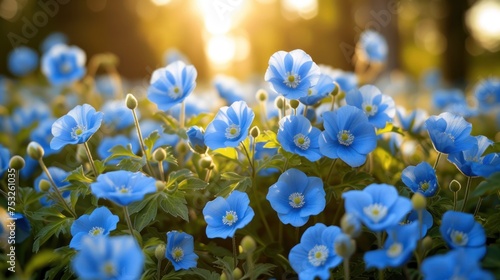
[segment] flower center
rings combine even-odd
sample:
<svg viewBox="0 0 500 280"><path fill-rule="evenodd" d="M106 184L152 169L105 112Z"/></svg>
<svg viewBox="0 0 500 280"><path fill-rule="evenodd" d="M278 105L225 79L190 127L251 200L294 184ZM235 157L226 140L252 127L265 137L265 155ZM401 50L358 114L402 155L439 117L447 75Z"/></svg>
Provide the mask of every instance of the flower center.
<svg viewBox="0 0 500 280"><path fill-rule="evenodd" d="M71 72L72 67L70 63L68 62L64 62L60 65L60 69L61 73L66 74L70 72Z"/></svg>
<svg viewBox="0 0 500 280"><path fill-rule="evenodd" d="M122 194L126 194L130 192L130 188L126 186L122 185L124 186L116 187L116 191Z"/></svg>
<svg viewBox="0 0 500 280"><path fill-rule="evenodd" d="M226 130L225 134L226 138L231 139L238 137L240 134L241 128L238 126L240 125L232 124L226 128Z"/></svg>
<svg viewBox="0 0 500 280"><path fill-rule="evenodd" d="M381 204L376 203L370 205L363 208L364 213L375 223L377 223L381 220L386 216L388 211L387 207Z"/></svg>
<svg viewBox="0 0 500 280"><path fill-rule="evenodd" d="M450 236L454 244L455 244L459 246L463 246L467 244L468 242L468 235L465 233L460 231L454 230L452 230Z"/></svg>
<svg viewBox="0 0 500 280"><path fill-rule="evenodd" d="M89 235L93 236L102 235L102 234L104 231L105 230L101 227L94 227L89 231Z"/></svg>
<svg viewBox="0 0 500 280"><path fill-rule="evenodd" d="M351 134L349 130L342 130L338 132L337 137L338 140L340 144L347 146L351 145L352 144L354 140L354 136Z"/></svg>
<svg viewBox="0 0 500 280"><path fill-rule="evenodd" d="M112 276L116 274L116 270L114 266L111 262L107 262L103 265L102 269L105 275L110 276Z"/></svg>
<svg viewBox="0 0 500 280"><path fill-rule="evenodd" d="M428 190L430 186L430 182L426 181L422 181L419 186L424 192Z"/></svg>
<svg viewBox="0 0 500 280"><path fill-rule="evenodd" d="M397 257L402 253L403 247L401 243L394 242L390 247L389 247L386 253L389 257L393 258Z"/></svg>
<svg viewBox="0 0 500 280"><path fill-rule="evenodd" d="M83 133L86 129L86 127L82 125L78 125L72 129L71 135L73 139L78 139L80 135L84 134Z"/></svg>
<svg viewBox="0 0 500 280"><path fill-rule="evenodd" d="M181 92L179 88L180 87L175 86L171 91L169 94L169 95L171 98L176 99L180 97L181 97Z"/></svg>
<svg viewBox="0 0 500 280"><path fill-rule="evenodd" d="M296 146L303 150L307 150L308 149L310 145L310 138L300 133L296 135L295 135L293 139Z"/></svg>
<svg viewBox="0 0 500 280"><path fill-rule="evenodd" d="M328 248L324 245L315 245L308 253L308 259L311 264L316 267L317 267L324 264L328 258L329 252Z"/></svg>
<svg viewBox="0 0 500 280"><path fill-rule="evenodd" d="M222 220L225 225L231 226L238 221L238 217L235 211L229 210L231 211L226 211L226 215L224 216Z"/></svg>
<svg viewBox="0 0 500 280"><path fill-rule="evenodd" d="M178 247L175 247L172 251L171 255L173 259L177 262L181 261L182 260L184 256L184 252L182 248Z"/></svg>
<svg viewBox="0 0 500 280"><path fill-rule="evenodd" d="M305 203L304 199L304 195L298 192L294 192L296 193L292 193L289 197L289 204L294 208L301 208Z"/></svg>
<svg viewBox="0 0 500 280"><path fill-rule="evenodd" d="M297 74L292 74L291 72L287 72L289 73L286 73L287 78L283 81L285 84L287 86L291 88L296 88L299 84L301 80L300 76Z"/></svg>
<svg viewBox="0 0 500 280"><path fill-rule="evenodd" d="M364 103L365 104L362 104L363 109L366 115L370 116L374 116L377 112L378 110L378 106L372 104L368 104Z"/></svg>

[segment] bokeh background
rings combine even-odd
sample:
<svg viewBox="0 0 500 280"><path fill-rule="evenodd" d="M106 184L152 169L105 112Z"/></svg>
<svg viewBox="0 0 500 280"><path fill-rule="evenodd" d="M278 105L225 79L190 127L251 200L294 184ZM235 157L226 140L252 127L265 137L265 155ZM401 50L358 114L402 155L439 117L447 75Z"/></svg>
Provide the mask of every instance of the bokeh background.
<svg viewBox="0 0 500 280"><path fill-rule="evenodd" d="M165 65L165 53L175 54L174 49L184 54L197 69L200 81L208 81L219 73L228 74L245 80L254 75L263 75L270 56L277 50L303 49L319 64L327 64L340 69L352 71L353 65L351 59L355 45L361 32L366 29L372 29L384 34L389 44L390 56L384 73L405 73L418 80L430 69L440 69L445 81L450 85L461 87L500 73L500 1L496 0L303 0L37 0L0 0L0 74L11 76L7 69L7 55L15 45L25 45L38 49L42 41L52 32L61 32L67 35L70 45L76 45L85 50L88 59L96 54L112 52L120 59L118 71L126 78L133 80L147 79L155 69Z"/></svg>

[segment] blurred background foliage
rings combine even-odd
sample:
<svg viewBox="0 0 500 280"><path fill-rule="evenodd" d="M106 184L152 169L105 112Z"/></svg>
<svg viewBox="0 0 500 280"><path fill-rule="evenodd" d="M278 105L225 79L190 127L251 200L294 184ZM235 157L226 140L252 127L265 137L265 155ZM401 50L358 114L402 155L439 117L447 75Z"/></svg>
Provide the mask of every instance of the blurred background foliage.
<svg viewBox="0 0 500 280"><path fill-rule="evenodd" d="M498 74L500 69L500 1L493 0L243 0L21 0L0 0L0 54L0 73L8 76L6 56L15 45L25 45L38 49L41 42L50 34L56 31L67 35L70 44L77 45L87 52L88 59L97 53L112 52L120 58L119 72L128 79L148 81L151 74L155 69L165 64L164 58L166 51L175 49L183 53L198 70L200 82L208 81L219 73L229 74L240 79L248 79L254 74L262 76L266 68L269 58L275 51L301 48L311 55L316 62L345 70L353 71L352 54L360 33L369 28L380 32L388 39L390 55L385 73L407 73L416 78L421 77L425 71L434 68L441 69L445 80L450 85L464 87L466 83L474 83L483 78Z"/></svg>

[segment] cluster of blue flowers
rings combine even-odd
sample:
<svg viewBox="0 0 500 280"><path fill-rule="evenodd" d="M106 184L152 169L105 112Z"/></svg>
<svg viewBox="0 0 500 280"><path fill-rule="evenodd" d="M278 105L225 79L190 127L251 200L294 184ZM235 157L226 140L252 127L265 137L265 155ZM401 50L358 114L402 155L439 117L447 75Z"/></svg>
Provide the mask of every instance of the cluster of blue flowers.
<svg viewBox="0 0 500 280"><path fill-rule="evenodd" d="M144 279L183 278L259 279L265 276L295 274L301 279L325 279L341 276L371 277L372 270L377 270L381 280L387 272L394 278L407 276L409 269L427 279L494 279L492 273L480 266L493 246L486 237L500 234L479 217L482 202L491 191L481 185L498 183L500 152L497 145L485 135L472 136L471 114L458 114L454 111L431 115L422 109L406 111L378 86L368 83L387 60L388 46L383 37L375 31L366 31L360 36L355 55L367 72L351 73L316 64L304 50L278 51L272 55L263 80L268 83L256 92L256 103L244 94L241 83L230 77L219 76L214 80L215 92L226 104L213 113L195 95L197 70L185 60L170 57L167 65L154 71L145 95L122 97L120 80L112 79L110 95L95 75L95 68L87 74L85 53L76 46L68 46L65 37L48 38L39 64L52 89L57 87L66 97L51 96L53 106L37 103L17 107L11 102L12 116L0 118L9 135L20 135L19 142L8 148L0 145L0 177L11 167L28 172L22 180L20 199L24 216L18 215L20 225L24 217L33 223L32 236L33 252L56 243L63 263L46 270L50 278L76 276L82 279ZM31 74L38 66L38 54L33 50L21 46L9 55L10 72L19 77ZM489 78L474 89L479 108L492 113L500 107L500 82ZM459 92L447 95L438 90L434 98L435 108L446 110L457 104L467 105ZM474 179L483 182L477 186L475 214L470 214ZM83 79L92 93L71 93ZM462 178L468 179L462 199L458 199ZM412 151L404 150L412 141L421 144ZM361 265L363 271L351 270L353 262ZM64 163L60 160L65 153L73 156ZM155 105L159 109L157 113L145 112ZM228 237L232 243L232 253L226 247ZM244 235L239 246L235 245L238 235ZM424 149L425 157L418 154L415 149ZM449 164L442 164L445 156Z"/></svg>

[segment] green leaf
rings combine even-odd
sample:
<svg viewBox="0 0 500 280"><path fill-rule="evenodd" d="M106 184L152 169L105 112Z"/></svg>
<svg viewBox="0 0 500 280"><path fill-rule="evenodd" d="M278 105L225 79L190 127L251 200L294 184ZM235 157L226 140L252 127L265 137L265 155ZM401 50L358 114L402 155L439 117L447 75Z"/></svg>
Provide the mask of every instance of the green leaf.
<svg viewBox="0 0 500 280"><path fill-rule="evenodd" d="M141 158L125 158L120 161L117 166L119 169L124 170L135 172L139 171L146 163L146 159L143 157L139 157Z"/></svg>
<svg viewBox="0 0 500 280"><path fill-rule="evenodd" d="M221 173L221 178L225 180L236 181L240 181L247 177L234 172L226 172L222 174Z"/></svg>
<svg viewBox="0 0 500 280"><path fill-rule="evenodd" d="M282 147L277 139L277 134L273 131L269 130L265 130L258 137L256 142L268 142L262 147L267 148L277 148Z"/></svg>
<svg viewBox="0 0 500 280"><path fill-rule="evenodd" d="M52 250L44 250L34 255L29 261L25 268L25 275L29 278L31 278L34 272L39 270L44 267L49 265L49 264L53 263L60 258L60 256Z"/></svg>
<svg viewBox="0 0 500 280"><path fill-rule="evenodd" d="M217 149L213 151L215 153L223 156L230 159L237 160L238 158L238 154L235 148L227 147L229 148L223 148Z"/></svg>
<svg viewBox="0 0 500 280"><path fill-rule="evenodd" d="M155 144L160 137L159 133L156 130L152 132L148 137L144 139L144 143L148 150L152 152Z"/></svg>
<svg viewBox="0 0 500 280"><path fill-rule="evenodd" d="M482 157L489 154L494 153L500 153L500 142L496 142L488 146L488 147L484 152L482 155Z"/></svg>
<svg viewBox="0 0 500 280"><path fill-rule="evenodd" d="M181 190L200 190L206 188L208 185L208 183L203 180L200 179L195 177L191 177L183 180L178 184L178 188Z"/></svg>
<svg viewBox="0 0 500 280"><path fill-rule="evenodd" d="M80 166L71 172L70 173L64 181L75 181L88 183L92 183L93 181L93 180L87 177L84 172L82 166Z"/></svg>
<svg viewBox="0 0 500 280"><path fill-rule="evenodd" d="M496 172L498 173L495 173L489 177L484 181L480 183L472 193L472 197L479 197L481 196L493 194L500 190L500 172Z"/></svg>
<svg viewBox="0 0 500 280"><path fill-rule="evenodd" d="M34 252L38 252L41 245L48 241L52 236L59 237L60 232L61 233L65 234L69 232L69 228L74 220L73 218L63 218L58 221L55 221L50 223L44 227L36 234L32 250Z"/></svg>
<svg viewBox="0 0 500 280"><path fill-rule="evenodd" d="M150 198L147 203L145 207L138 213L135 216L134 225L134 229L138 231L139 232L141 231L152 222L156 218L158 211L158 203L156 199L152 198Z"/></svg>
<svg viewBox="0 0 500 280"><path fill-rule="evenodd" d="M202 121L203 119L207 118L209 119L213 117L213 114L211 113L201 113L189 119L186 124L186 127L195 126L193 125L198 125L203 122Z"/></svg>
<svg viewBox="0 0 500 280"><path fill-rule="evenodd" d="M102 174L105 171L106 167L103 161L98 160L94 160L94 164L97 170L98 174ZM97 174L96 176L98 176Z"/></svg>
<svg viewBox="0 0 500 280"><path fill-rule="evenodd" d="M64 279L74 279L73 273L71 269L69 269L69 264L76 252L75 250L68 247L69 246L65 246L60 248L55 249L54 252L58 254L58 258L55 266L49 269L46 273L44 279L51 280L55 279L59 280ZM61 271L64 271L64 273L61 277Z"/></svg>
<svg viewBox="0 0 500 280"><path fill-rule="evenodd" d="M381 129L377 129L376 132L377 135L381 135L380 134L392 132L397 133L401 135L404 135L404 133L403 129L400 128L395 126L391 123L387 123L385 127Z"/></svg>
<svg viewBox="0 0 500 280"><path fill-rule="evenodd" d="M162 192L162 195L160 203L160 207L166 212L170 214L175 217L181 217L184 221L189 221L187 203L182 192L178 191L172 194L169 194Z"/></svg>
<svg viewBox="0 0 500 280"><path fill-rule="evenodd" d="M129 144L125 147L120 145L115 146L109 150L111 154L108 158L105 159L105 162L108 162L109 160L121 157L141 158L141 157L137 155L132 151L132 147L131 144Z"/></svg>
<svg viewBox="0 0 500 280"><path fill-rule="evenodd" d="M177 166L178 164L177 160L174 155L173 148L174 147L168 146L166 147L165 147L167 155L166 159L164 160L166 161L173 164Z"/></svg>
<svg viewBox="0 0 500 280"><path fill-rule="evenodd" d="M245 265L245 269L246 275L240 279L242 280L247 279L256 280L262 275L272 276L272 271L276 266L277 265L266 263L259 263L255 265L251 271L249 271L246 262Z"/></svg>

